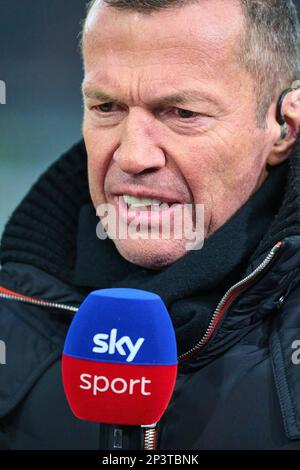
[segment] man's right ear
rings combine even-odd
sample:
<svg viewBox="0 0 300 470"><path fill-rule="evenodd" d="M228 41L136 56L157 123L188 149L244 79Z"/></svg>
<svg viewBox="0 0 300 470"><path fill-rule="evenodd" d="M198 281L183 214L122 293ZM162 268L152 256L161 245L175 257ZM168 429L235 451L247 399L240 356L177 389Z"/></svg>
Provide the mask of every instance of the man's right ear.
<svg viewBox="0 0 300 470"><path fill-rule="evenodd" d="M280 95L278 102L276 114L276 119L278 126L279 133L278 138L274 143L272 151L269 156L268 161L268 165L275 166L287 159L292 148L296 141L300 128L300 88L289 88Z"/></svg>

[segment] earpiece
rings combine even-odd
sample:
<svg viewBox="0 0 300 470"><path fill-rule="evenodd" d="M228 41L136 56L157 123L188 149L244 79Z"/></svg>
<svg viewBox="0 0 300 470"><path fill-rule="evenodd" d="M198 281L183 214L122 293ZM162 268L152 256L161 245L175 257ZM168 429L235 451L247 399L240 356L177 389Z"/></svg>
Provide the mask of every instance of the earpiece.
<svg viewBox="0 0 300 470"><path fill-rule="evenodd" d="M293 88L289 88L285 90L284 90L280 96L278 100L276 115L276 119L278 123L282 126L285 124L286 126L286 123L284 118L282 115L282 106L284 99L287 95L288 94L293 91Z"/></svg>
<svg viewBox="0 0 300 470"><path fill-rule="evenodd" d="M275 145L279 145L286 137L288 134L288 126L282 114L282 108L283 102L285 98L288 94L296 89L300 88L299 82L295 82L293 83L297 85L295 87L291 86L293 87L288 88L282 92L278 100L277 108L276 113L276 119L279 124L280 124L281 128L281 133L280 137L275 143Z"/></svg>

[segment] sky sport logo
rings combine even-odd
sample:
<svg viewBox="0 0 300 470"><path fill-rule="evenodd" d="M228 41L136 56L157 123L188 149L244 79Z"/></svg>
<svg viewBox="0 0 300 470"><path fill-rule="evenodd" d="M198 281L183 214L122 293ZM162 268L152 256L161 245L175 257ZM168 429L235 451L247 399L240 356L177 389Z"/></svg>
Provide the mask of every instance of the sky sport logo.
<svg viewBox="0 0 300 470"><path fill-rule="evenodd" d="M0 105L5 105L6 103L6 85L4 81L0 80Z"/></svg>
<svg viewBox="0 0 300 470"><path fill-rule="evenodd" d="M79 308L71 324L66 338L62 359L62 373L65 392L72 411L79 419L97 422L124 425L144 425L158 422L166 409L175 387L178 367L178 358L175 331L166 306L158 295L147 291L125 288L113 288L92 291Z"/></svg>
<svg viewBox="0 0 300 470"><path fill-rule="evenodd" d="M4 341L0 340L0 365L6 365L6 345Z"/></svg>
<svg viewBox="0 0 300 470"><path fill-rule="evenodd" d="M138 379L119 377L115 377L112 379L104 375L95 375L84 373L80 374L80 389L84 390L91 391L93 396L97 396L99 393L112 392L113 394L120 395L124 394L133 395L141 394L143 396L148 396L152 394L147 387L151 385L151 380L149 380L144 376ZM112 329L110 334L100 333L94 335L93 340L94 346L92 351L97 354L103 354L127 356L126 362L132 362L136 356L145 340L145 338L140 338L134 343L129 336L125 336L118 338L118 329ZM127 346L127 352L123 347Z"/></svg>
<svg viewBox="0 0 300 470"><path fill-rule="evenodd" d="M97 207L97 214L100 219L96 232L99 239L103 240L109 237L112 240L184 240L186 251L199 250L203 247L204 241L204 204L168 204L164 203L142 206L136 202L137 206L126 206L124 196L119 196L119 211L114 204L102 204Z"/></svg>

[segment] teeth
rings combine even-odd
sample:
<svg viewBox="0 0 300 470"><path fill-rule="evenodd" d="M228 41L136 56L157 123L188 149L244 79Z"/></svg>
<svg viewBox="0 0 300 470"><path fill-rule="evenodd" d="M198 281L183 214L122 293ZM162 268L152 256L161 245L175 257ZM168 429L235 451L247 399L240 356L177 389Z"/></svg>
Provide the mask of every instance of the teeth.
<svg viewBox="0 0 300 470"><path fill-rule="evenodd" d="M143 208L151 206L151 207L158 208L163 202L157 199L145 198L140 198L127 195L123 195L123 199L126 204L130 207L135 208Z"/></svg>

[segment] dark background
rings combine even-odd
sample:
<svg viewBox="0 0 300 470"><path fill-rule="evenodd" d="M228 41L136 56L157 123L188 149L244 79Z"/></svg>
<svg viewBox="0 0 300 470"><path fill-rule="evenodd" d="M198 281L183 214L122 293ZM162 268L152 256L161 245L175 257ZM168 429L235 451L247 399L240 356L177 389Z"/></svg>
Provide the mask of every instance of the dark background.
<svg viewBox="0 0 300 470"><path fill-rule="evenodd" d="M80 23L85 13L86 0L0 0L0 79L6 83L6 105L0 105L0 235L10 214L42 171L63 152L81 137L82 104L80 90L82 75L82 68L77 39L80 28Z"/></svg>
<svg viewBox="0 0 300 470"><path fill-rule="evenodd" d="M43 170L62 153L81 137L82 108L80 87L82 78L82 68L78 45L78 34L80 30L80 23L85 13L86 0L0 0L0 80L5 81L7 88L7 105L0 105L0 235L10 214ZM296 4L300 11L300 0Z"/></svg>

